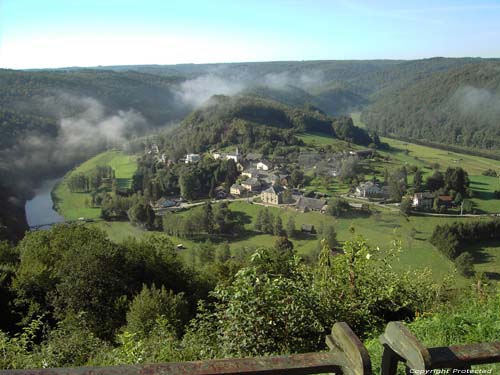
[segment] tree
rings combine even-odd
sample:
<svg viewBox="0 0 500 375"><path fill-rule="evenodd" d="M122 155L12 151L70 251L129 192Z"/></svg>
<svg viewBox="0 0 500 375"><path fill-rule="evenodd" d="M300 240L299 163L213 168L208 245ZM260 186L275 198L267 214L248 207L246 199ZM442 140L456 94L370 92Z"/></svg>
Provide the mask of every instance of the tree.
<svg viewBox="0 0 500 375"><path fill-rule="evenodd" d="M128 211L128 217L132 224L139 225L144 225L148 229L153 229L154 225L155 214L153 209L148 203L138 202L132 206Z"/></svg>
<svg viewBox="0 0 500 375"><path fill-rule="evenodd" d="M263 230L264 212L264 210L258 210L258 211L254 225L254 229L257 231L262 232Z"/></svg>
<svg viewBox="0 0 500 375"><path fill-rule="evenodd" d="M449 191L452 190L456 192L461 194L463 197L467 197L468 192L468 188L470 184L468 173L460 167L453 168L449 167L446 171L444 177L444 185L445 189Z"/></svg>
<svg viewBox="0 0 500 375"><path fill-rule="evenodd" d="M415 172L413 180L413 185L415 192L421 192L423 187L423 178L420 169L417 169Z"/></svg>
<svg viewBox="0 0 500 375"><path fill-rule="evenodd" d="M127 315L127 323L125 330L138 334L140 338L145 337L150 334L159 317L165 318L174 334L180 337L188 317L188 306L183 293L174 294L172 290L168 290L163 286L159 289L153 283L151 287L144 285L140 293L135 296L130 305Z"/></svg>
<svg viewBox="0 0 500 375"><path fill-rule="evenodd" d="M428 177L426 181L426 188L431 191L436 191L444 187L445 183L444 182L444 177L442 173L438 171L435 171L433 175Z"/></svg>
<svg viewBox="0 0 500 375"><path fill-rule="evenodd" d="M203 207L203 226L206 232L209 234L213 233L214 227L214 219L212 210L212 206L210 202L207 202Z"/></svg>
<svg viewBox="0 0 500 375"><path fill-rule="evenodd" d="M196 352L203 351L213 353L220 357L235 356L252 356L264 353L283 353L316 351L321 345L324 328L318 317L319 308L310 279L304 267L296 257L289 257L286 264L280 264L281 268L289 271L285 274L276 274L266 271L272 262L269 251L262 249L255 252L251 258L253 263L239 271L229 285L219 284L211 294L211 298L214 302L211 306L200 311L183 340L194 346Z"/></svg>
<svg viewBox="0 0 500 375"><path fill-rule="evenodd" d="M269 234L273 234L274 223L273 216L267 207L266 207L263 212L262 219L262 232L265 233Z"/></svg>
<svg viewBox="0 0 500 375"><path fill-rule="evenodd" d="M457 269L462 275L466 276L470 276L474 275L474 264L473 262L474 260L472 256L469 252L464 252L458 256L455 260L455 265Z"/></svg>
<svg viewBox="0 0 500 375"><path fill-rule="evenodd" d="M291 252L294 248L293 244L288 238L284 236L279 236L275 242L275 249L279 251L280 252Z"/></svg>
<svg viewBox="0 0 500 375"><path fill-rule="evenodd" d="M290 178L291 184L292 186L297 187L301 186L304 182L304 173L299 169L294 169L291 174Z"/></svg>
<svg viewBox="0 0 500 375"><path fill-rule="evenodd" d="M328 203L327 213L332 216L339 217L345 216L350 210L350 206L348 201L344 199L340 198L334 198L336 199L331 199Z"/></svg>
<svg viewBox="0 0 500 375"><path fill-rule="evenodd" d="M337 238L337 234L334 227L331 225L326 225L328 226L323 226L321 229L320 238L320 242L326 244L330 249L334 249L338 244Z"/></svg>
<svg viewBox="0 0 500 375"><path fill-rule="evenodd" d="M276 236L282 236L284 232L283 227L282 220L279 214L277 215L276 216L273 225L273 234Z"/></svg>
<svg viewBox="0 0 500 375"><path fill-rule="evenodd" d="M407 216L411 213L412 203L412 199L408 197L403 199L400 204L400 212L405 215Z"/></svg>
<svg viewBox="0 0 500 375"><path fill-rule="evenodd" d="M295 234L296 228L295 220L293 216L290 216L286 224L286 232L288 237L293 238Z"/></svg>

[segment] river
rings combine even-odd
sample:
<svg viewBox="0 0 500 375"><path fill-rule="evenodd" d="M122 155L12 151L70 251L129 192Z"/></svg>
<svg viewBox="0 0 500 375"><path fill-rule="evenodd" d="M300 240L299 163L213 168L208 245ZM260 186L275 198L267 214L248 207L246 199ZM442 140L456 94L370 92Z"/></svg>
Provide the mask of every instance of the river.
<svg viewBox="0 0 500 375"><path fill-rule="evenodd" d="M54 187L62 178L56 178L54 179L50 179L44 180L40 186L35 191L35 195L32 199L27 201L25 205L25 211L28 225L31 227L43 225L45 224L51 224L64 221L64 218L53 209L53 203L51 195L51 192ZM48 225L43 229L51 227Z"/></svg>

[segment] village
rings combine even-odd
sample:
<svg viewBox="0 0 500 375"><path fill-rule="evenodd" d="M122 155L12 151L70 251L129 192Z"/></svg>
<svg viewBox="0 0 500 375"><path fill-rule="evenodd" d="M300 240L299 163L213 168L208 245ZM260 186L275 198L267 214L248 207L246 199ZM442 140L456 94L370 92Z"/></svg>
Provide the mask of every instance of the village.
<svg viewBox="0 0 500 375"><path fill-rule="evenodd" d="M177 161L167 159L165 153L161 153L157 145L153 144L145 149L147 155L156 155L157 161L170 166L176 163L183 164L196 164L204 158L231 161L235 163L239 176L229 189L219 186L215 189L214 201L244 201L254 204L292 209L298 212L318 212L324 214L328 212L328 200L340 198L346 200L352 210L360 210L368 212L372 203L386 206L398 211L401 199L395 199L390 186L375 179L352 184L346 193L336 196L324 192L308 190L306 174L308 170L316 174L338 179L342 178L342 169L345 162L350 169L349 174L355 175L359 162L373 158L376 154L375 150L346 151L333 153L318 152L309 150L301 152L295 163L288 162L284 157L271 161L265 158L262 153L253 152L241 153L237 147L231 152L211 151L204 154L188 153ZM414 192L408 189L404 198L412 203L410 209L416 212L430 212L441 206L439 213L456 206L451 195L440 195L430 191ZM161 216L166 212L173 212L204 204L206 200L188 201L181 195L164 197L150 203L156 215Z"/></svg>

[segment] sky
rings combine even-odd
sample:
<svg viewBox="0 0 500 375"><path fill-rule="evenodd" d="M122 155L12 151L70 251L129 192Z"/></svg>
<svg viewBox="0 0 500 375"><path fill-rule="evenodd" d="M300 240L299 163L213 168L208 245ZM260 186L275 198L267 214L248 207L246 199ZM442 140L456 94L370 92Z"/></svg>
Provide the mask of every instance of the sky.
<svg viewBox="0 0 500 375"><path fill-rule="evenodd" d="M0 68L16 69L111 65L200 63L292 60L415 59L439 56L452 57L500 57L500 0L443 1L329 0L53 0L0 0Z"/></svg>

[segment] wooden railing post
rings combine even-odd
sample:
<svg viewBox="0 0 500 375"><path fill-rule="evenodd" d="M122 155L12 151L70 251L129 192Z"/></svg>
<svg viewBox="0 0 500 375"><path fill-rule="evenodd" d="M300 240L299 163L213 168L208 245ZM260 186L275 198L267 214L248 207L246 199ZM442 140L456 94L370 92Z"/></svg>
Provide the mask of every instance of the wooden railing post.
<svg viewBox="0 0 500 375"><path fill-rule="evenodd" d="M372 375L371 361L367 350L360 340L346 323L342 322L338 322L333 326L331 334L326 337L325 341L331 351L343 354L344 361L340 364L344 374L353 375Z"/></svg>
<svg viewBox="0 0 500 375"><path fill-rule="evenodd" d="M382 356L381 375L396 375L398 362L404 362L409 373L412 370L423 371L437 369L470 369L474 365L500 362L500 342L483 343L462 345L455 345L444 347L427 348L400 322L390 322L386 327L385 331L380 337L380 341L384 347Z"/></svg>

